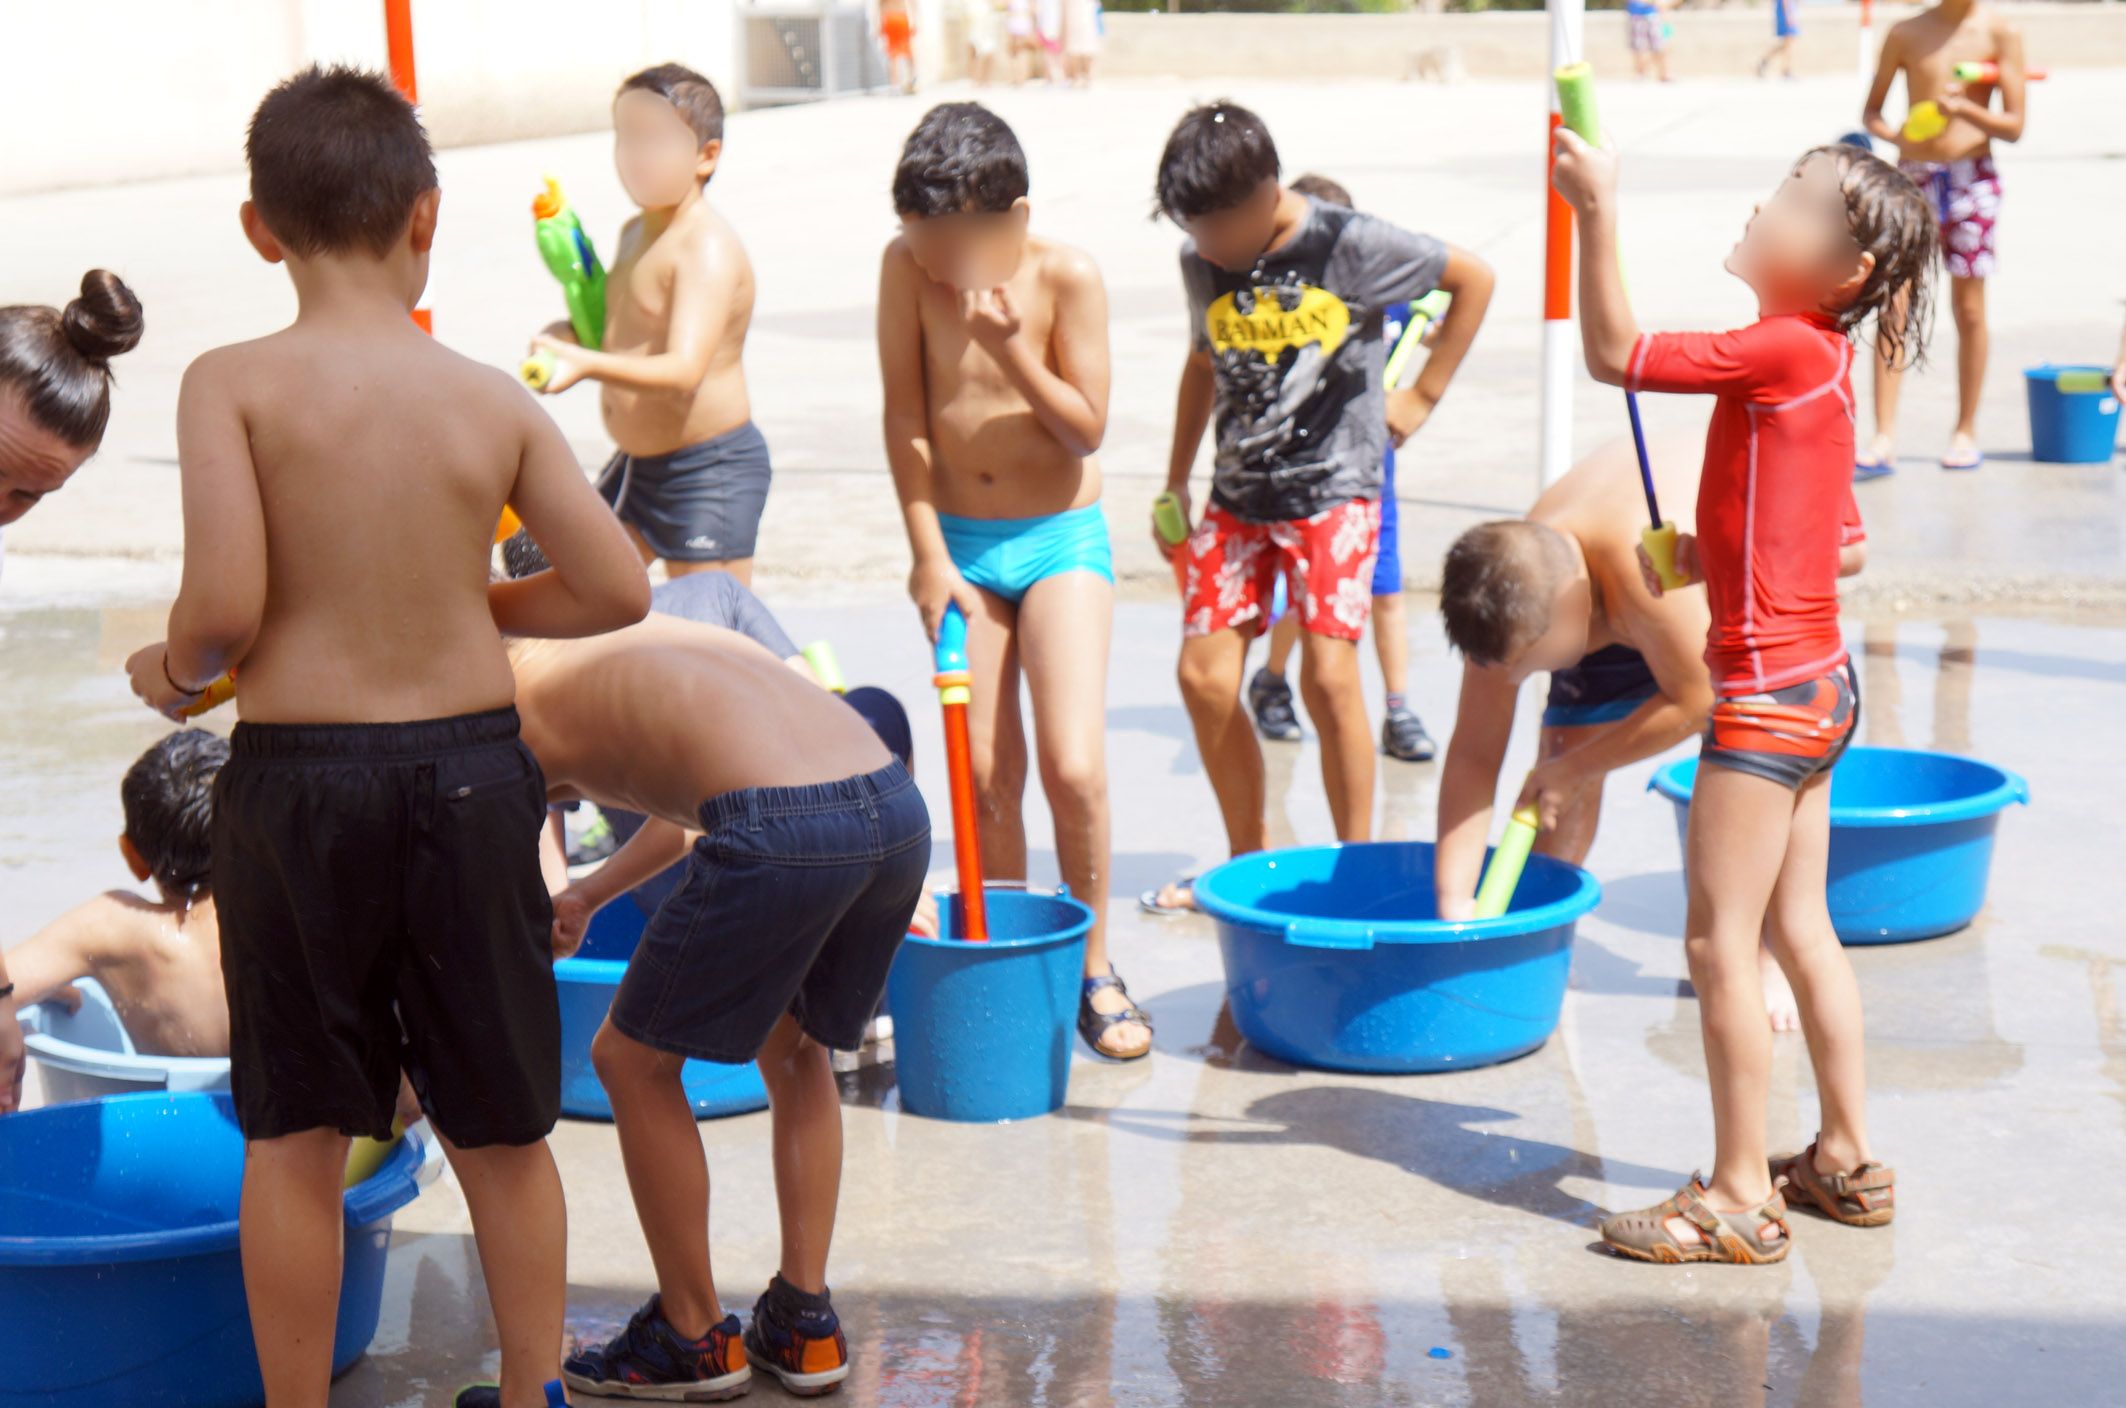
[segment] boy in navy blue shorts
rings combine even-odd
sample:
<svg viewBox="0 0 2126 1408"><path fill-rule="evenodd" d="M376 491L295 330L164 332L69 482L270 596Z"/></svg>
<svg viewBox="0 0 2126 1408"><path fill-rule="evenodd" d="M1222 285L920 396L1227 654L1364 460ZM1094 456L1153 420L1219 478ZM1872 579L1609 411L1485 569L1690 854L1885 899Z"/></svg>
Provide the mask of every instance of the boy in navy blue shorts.
<svg viewBox="0 0 2126 1408"><path fill-rule="evenodd" d="M840 1100L829 1053L858 1048L922 889L930 854L928 813L911 779L861 715L751 640L719 628L655 614L637 626L589 641L517 642L511 647L525 740L543 765L550 800L580 798L645 814L649 820L606 864L554 897L554 954L573 953L596 910L685 858L686 877L650 920L591 1054L610 1101L639 1218L657 1271L658 1290L620 1336L568 1358L563 1376L577 1394L690 1401L736 1396L758 1363L799 1395L829 1392L848 1376L847 1346L827 1293L826 1264L838 1198L841 1157ZM782 1263L745 1329L723 1310L710 1271L707 1162L680 1076L687 1057L734 1064L758 1060L773 1112Z"/></svg>

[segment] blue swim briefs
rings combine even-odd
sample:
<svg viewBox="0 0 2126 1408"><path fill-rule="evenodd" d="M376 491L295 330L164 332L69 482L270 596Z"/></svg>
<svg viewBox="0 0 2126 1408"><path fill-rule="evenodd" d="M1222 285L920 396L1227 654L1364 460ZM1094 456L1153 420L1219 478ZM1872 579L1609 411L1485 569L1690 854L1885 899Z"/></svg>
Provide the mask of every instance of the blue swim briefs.
<svg viewBox="0 0 2126 1408"><path fill-rule="evenodd" d="M1630 646L1613 644L1587 655L1575 665L1553 673L1542 723L1547 728L1582 727L1613 723L1629 716L1647 699L1659 693L1659 685L1642 655Z"/></svg>
<svg viewBox="0 0 2126 1408"><path fill-rule="evenodd" d="M1098 504L1059 513L1025 518L995 519L969 518L939 513L939 523L949 554L965 580L1016 605L1034 584L1047 578L1078 570L1093 572L1112 583L1114 579L1109 533Z"/></svg>

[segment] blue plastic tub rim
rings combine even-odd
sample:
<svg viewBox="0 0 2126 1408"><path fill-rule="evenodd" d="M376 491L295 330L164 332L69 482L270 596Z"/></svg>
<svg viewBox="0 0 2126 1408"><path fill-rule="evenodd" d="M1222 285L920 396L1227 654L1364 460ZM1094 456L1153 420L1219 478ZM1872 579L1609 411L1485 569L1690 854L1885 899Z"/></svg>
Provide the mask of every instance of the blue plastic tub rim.
<svg viewBox="0 0 2126 1408"><path fill-rule="evenodd" d="M1864 806L1831 804L1830 819L1833 825L1856 828L1881 828L1959 822L1993 815L2013 804L2028 804L2031 798L2028 783L2022 776L2007 769L1962 755L1931 750L1898 748L1890 751L1915 757L1945 761L1997 774L1998 781L1985 791L1946 801L1905 806ZM1674 802L1688 805L1693 790L1680 780L1686 769L1693 772L1697 759L1689 758L1667 764L1657 770L1646 786Z"/></svg>
<svg viewBox="0 0 2126 1408"><path fill-rule="evenodd" d="M1422 944L1446 943L1516 936L1570 924L1594 909L1602 897L1600 884L1588 871L1548 857L1531 857L1530 864L1543 861L1573 870L1577 878L1571 893L1549 903L1493 918L1452 922L1440 920L1343 920L1275 912L1228 899L1217 892L1220 873L1251 862L1274 864L1278 858L1341 852L1346 845L1340 844L1293 848L1238 857L1197 877L1193 888L1199 908L1215 919L1283 934L1284 941L1300 947L1346 950L1370 950L1378 943ZM1361 842L1352 846L1399 843Z"/></svg>
<svg viewBox="0 0 2126 1408"><path fill-rule="evenodd" d="M234 1218L186 1228L97 1236L59 1237L0 1237L0 1266L85 1265L167 1259L231 1249L238 1245L238 1220ZM423 1169L428 1162L427 1140L410 1128L373 1174L343 1194L345 1226L354 1230L377 1223L412 1202L424 1184ZM134 1102L166 1103L197 1099L213 1101L220 1116L233 1122L233 1107L228 1096L203 1093L146 1092L104 1097L96 1101L41 1108L57 1111ZM35 1118L34 1110L8 1118Z"/></svg>
<svg viewBox="0 0 2126 1408"><path fill-rule="evenodd" d="M1065 883L1051 889L1035 889L1025 882L991 880L984 883L984 892L1024 893L1035 897L1062 901L1079 912L1079 917L1067 928L1049 933L974 941L943 936L934 937L908 933L903 940L905 944L972 953L1006 951L1044 947L1079 937L1089 931L1096 917L1091 908L1074 897ZM939 892L941 922L952 901L952 892Z"/></svg>

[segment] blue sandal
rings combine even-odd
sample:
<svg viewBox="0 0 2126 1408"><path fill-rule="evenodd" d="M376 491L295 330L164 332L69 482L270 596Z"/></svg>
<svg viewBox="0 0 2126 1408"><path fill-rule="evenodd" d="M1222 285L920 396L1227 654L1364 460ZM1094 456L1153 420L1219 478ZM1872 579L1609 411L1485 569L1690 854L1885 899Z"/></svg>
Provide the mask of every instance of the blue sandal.
<svg viewBox="0 0 2126 1408"><path fill-rule="evenodd" d="M1129 994L1121 976L1110 967L1109 973L1086 978L1082 982L1077 1022L1079 1033L1096 1054L1114 1061L1136 1061L1150 1055L1152 1024L1151 1016L1131 1001L1122 1011L1102 1012L1092 1006L1093 994L1109 989L1119 992L1128 1000ZM1117 1027L1133 1022L1143 1026L1147 1034L1144 1049L1129 1053L1119 1053L1103 1045L1103 1039Z"/></svg>

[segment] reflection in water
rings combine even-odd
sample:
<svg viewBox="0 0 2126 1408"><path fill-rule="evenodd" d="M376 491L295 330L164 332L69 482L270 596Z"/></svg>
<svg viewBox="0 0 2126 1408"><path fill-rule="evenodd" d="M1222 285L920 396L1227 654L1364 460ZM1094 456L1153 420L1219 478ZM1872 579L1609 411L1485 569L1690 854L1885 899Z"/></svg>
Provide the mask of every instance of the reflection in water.
<svg viewBox="0 0 2126 1408"><path fill-rule="evenodd" d="M1933 696L1932 736L1926 746L1942 751L1969 754L1972 747L1971 709L1978 640L1976 621L1959 617L1944 623L1944 639L1935 657L1936 675ZM1898 672L1897 619L1873 619L1864 624L1861 668L1863 733L1868 744L1881 747L1909 747L1902 713L1902 686Z"/></svg>
<svg viewBox="0 0 2126 1408"><path fill-rule="evenodd" d="M2047 945L2039 949L2040 956L2085 964L2088 971L2091 997L2095 1012L2098 1048L2102 1055L2102 1072L2113 1085L2113 1096L2126 1112L2126 1011L2123 1011L2117 980L2122 964L2115 958L2083 949L2060 945Z"/></svg>

